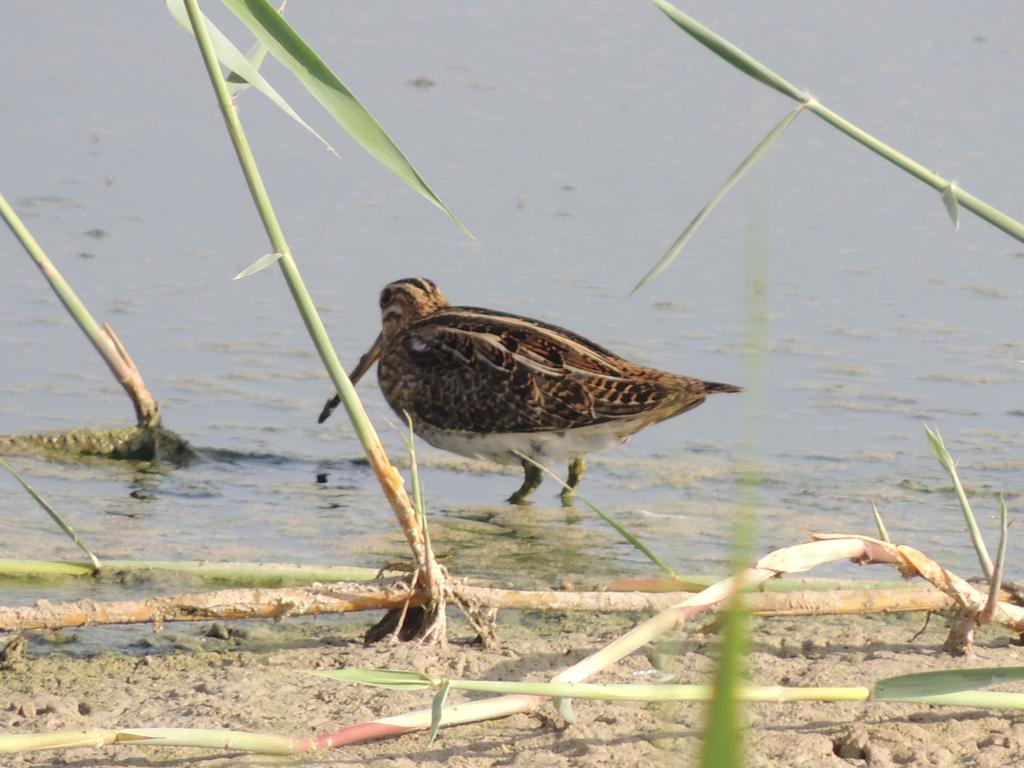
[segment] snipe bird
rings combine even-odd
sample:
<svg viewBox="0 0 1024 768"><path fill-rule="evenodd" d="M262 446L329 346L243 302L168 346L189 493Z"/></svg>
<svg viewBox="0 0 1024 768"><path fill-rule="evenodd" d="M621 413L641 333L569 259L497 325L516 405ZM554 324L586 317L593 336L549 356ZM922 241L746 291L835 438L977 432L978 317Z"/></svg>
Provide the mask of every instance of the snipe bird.
<svg viewBox="0 0 1024 768"><path fill-rule="evenodd" d="M451 306L434 282L418 276L389 283L381 292L382 332L351 373L353 385L379 358L378 381L384 397L396 414L411 413L416 433L433 446L468 457L488 459L500 463L522 462L526 479L508 501L522 504L541 483L541 470L515 453L543 462L569 460L566 501L586 470L585 455L626 440L635 432L698 406L711 393L742 391L740 387L682 376L634 364L564 328L517 315L469 306ZM327 401L318 419L322 423L340 403L338 395Z"/></svg>

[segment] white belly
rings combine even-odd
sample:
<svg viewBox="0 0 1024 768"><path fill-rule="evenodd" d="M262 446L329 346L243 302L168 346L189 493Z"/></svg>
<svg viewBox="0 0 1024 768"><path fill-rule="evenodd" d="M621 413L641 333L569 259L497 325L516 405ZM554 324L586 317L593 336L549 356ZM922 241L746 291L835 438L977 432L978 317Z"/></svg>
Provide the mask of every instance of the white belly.
<svg viewBox="0 0 1024 768"><path fill-rule="evenodd" d="M438 430L425 425L417 425L416 434L434 446L470 458L483 459L505 464L519 463L520 459L512 451L517 451L541 462L570 460L626 441L631 431L622 424L603 423L579 428L553 432L484 433Z"/></svg>

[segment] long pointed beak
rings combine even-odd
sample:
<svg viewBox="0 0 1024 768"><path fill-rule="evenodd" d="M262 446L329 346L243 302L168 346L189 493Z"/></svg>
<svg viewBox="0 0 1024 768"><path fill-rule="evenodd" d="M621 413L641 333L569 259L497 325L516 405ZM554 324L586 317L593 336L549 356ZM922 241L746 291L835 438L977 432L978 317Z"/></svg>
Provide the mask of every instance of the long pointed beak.
<svg viewBox="0 0 1024 768"><path fill-rule="evenodd" d="M355 386L359 380L377 360L381 354L383 333L377 337L369 350L361 357L356 366L349 375L351 383ZM326 403L318 418L318 423L323 423L341 403L341 399L336 393Z"/></svg>
<svg viewBox="0 0 1024 768"><path fill-rule="evenodd" d="M361 378L366 372L377 360L381 354L383 342L383 334L380 334L373 343L370 349L361 357L356 366L349 375L352 384L356 385Z"/></svg>

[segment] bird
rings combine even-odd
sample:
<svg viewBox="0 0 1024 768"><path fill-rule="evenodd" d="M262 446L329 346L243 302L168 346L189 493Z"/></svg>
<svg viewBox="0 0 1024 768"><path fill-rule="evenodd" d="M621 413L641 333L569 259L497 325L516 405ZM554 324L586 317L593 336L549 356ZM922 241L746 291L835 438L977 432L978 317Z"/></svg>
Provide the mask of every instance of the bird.
<svg viewBox="0 0 1024 768"><path fill-rule="evenodd" d="M697 407L709 394L742 392L742 387L683 376L635 364L573 332L553 324L510 313L470 306L452 306L434 282L422 276L392 281L380 292L381 332L349 376L354 386L376 361L380 390L397 415L410 414L416 434L437 448L465 456L507 464L522 463L524 482L507 500L524 505L543 479L539 464L568 460L568 475L561 499L568 504L586 469L586 455L624 441L639 430ZM317 420L322 424L341 402L337 394L328 400Z"/></svg>

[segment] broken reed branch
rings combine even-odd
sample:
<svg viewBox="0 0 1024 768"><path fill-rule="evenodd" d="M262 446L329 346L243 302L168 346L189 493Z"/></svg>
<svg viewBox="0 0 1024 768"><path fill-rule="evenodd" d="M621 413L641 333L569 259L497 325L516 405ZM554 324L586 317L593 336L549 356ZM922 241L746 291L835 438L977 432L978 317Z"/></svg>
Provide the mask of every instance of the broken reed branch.
<svg viewBox="0 0 1024 768"><path fill-rule="evenodd" d="M158 404L144 384L141 374L122 344L109 325L105 324L101 327L47 256L39 244L1 194L0 197L0 215L40 270L61 302L100 355L114 376L128 395L134 407L137 424L140 428L156 428L160 422L160 413Z"/></svg>
<svg viewBox="0 0 1024 768"><path fill-rule="evenodd" d="M360 567L356 566L296 564L266 562L161 560L104 560L104 569L109 575L130 572L145 578L146 571L159 571L178 574L224 588L235 587L279 587L350 581L364 582L379 579L382 575L397 574L398 570ZM54 581L68 579L93 578L91 565L81 561L56 561L0 558L0 585L6 580L31 580ZM687 574L677 579L655 578L626 578L578 586L578 592L656 592L697 593L719 580L719 576ZM759 588L767 591L778 592L911 588L909 584L902 582L804 577L774 580ZM1006 589L1024 594L1024 582L1007 583ZM486 580L475 579L474 583L486 585Z"/></svg>
<svg viewBox="0 0 1024 768"><path fill-rule="evenodd" d="M234 589L195 594L185 594L136 600L100 602L87 599L62 603L52 603L42 600L30 607L0 607L0 632L41 629L53 629L100 625L150 623L160 626L166 622L268 618L277 619L289 616L312 615L399 607L407 601L420 606L428 599L428 593L422 590L410 594L406 579L394 579L381 582L337 584L327 591L310 588Z"/></svg>
<svg viewBox="0 0 1024 768"><path fill-rule="evenodd" d="M274 253L281 255L277 262L316 349L343 403L372 468L411 548L416 568L433 599L429 611L434 619L443 612L443 573L425 545L424 534L405 489L402 477L391 463L328 337L322 321L291 253L275 213L228 89L202 14L196 0L185 0L187 14L237 158Z"/></svg>
<svg viewBox="0 0 1024 768"><path fill-rule="evenodd" d="M404 580L390 580L383 582L334 584L317 587L264 589L235 589L134 600L101 602L84 600L62 603L42 601L31 607L0 607L0 632L46 629L58 629L97 625L294 617L382 609L401 609L404 605L423 606L429 597L423 589L409 591ZM761 617L784 616L851 615L950 610L958 607L954 599L930 588L917 588L757 593L744 595L744 603L753 614ZM678 592L670 593L517 591L456 584L451 585L456 600L481 607L531 611L655 613L670 607L695 593Z"/></svg>

